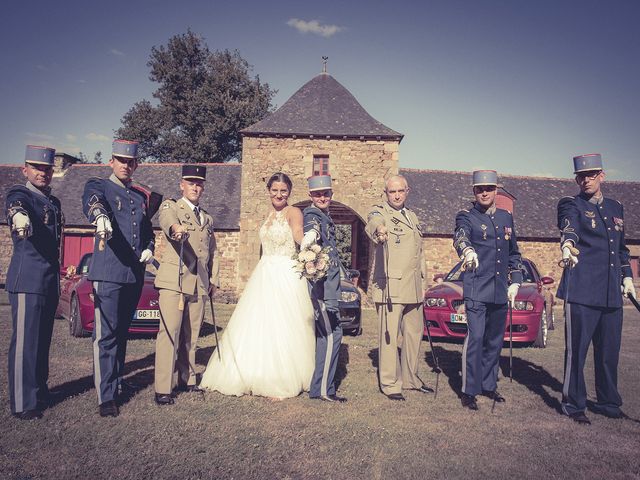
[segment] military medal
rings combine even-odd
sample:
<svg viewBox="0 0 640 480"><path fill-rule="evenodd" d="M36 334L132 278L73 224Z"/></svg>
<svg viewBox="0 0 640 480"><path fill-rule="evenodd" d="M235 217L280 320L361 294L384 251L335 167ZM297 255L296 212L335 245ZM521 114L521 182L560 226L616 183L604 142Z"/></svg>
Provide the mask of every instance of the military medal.
<svg viewBox="0 0 640 480"><path fill-rule="evenodd" d="M504 239L508 241L509 239L510 241L512 231L511 227L504 227Z"/></svg>
<svg viewBox="0 0 640 480"><path fill-rule="evenodd" d="M483 232L483 240L487 240L487 227L484 223L483 225L482 223L481 228Z"/></svg>
<svg viewBox="0 0 640 480"><path fill-rule="evenodd" d="M591 226L594 230L596 228L595 213L596 212L590 211L585 211L585 216L590 219L591 219Z"/></svg>
<svg viewBox="0 0 640 480"><path fill-rule="evenodd" d="M48 206L46 205L44 206L44 210L43 223L46 225L48 225L50 221L50 211Z"/></svg>
<svg viewBox="0 0 640 480"><path fill-rule="evenodd" d="M624 222L623 219L615 217L613 217L614 224L614 229L617 231L622 231Z"/></svg>
<svg viewBox="0 0 640 480"><path fill-rule="evenodd" d="M116 206L118 211L120 211L122 208L122 203L119 197L116 197Z"/></svg>

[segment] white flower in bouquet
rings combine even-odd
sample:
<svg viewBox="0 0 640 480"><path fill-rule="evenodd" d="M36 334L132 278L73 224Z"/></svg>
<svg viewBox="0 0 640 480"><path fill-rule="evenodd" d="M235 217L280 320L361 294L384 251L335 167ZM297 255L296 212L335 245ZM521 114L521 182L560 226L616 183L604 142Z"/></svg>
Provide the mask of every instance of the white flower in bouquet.
<svg viewBox="0 0 640 480"><path fill-rule="evenodd" d="M310 261L305 264L305 272L309 275L314 275L317 271L317 269L313 261Z"/></svg>
<svg viewBox="0 0 640 480"><path fill-rule="evenodd" d="M310 248L310 250L317 254L317 253L321 252L322 248L317 244L313 244Z"/></svg>
<svg viewBox="0 0 640 480"><path fill-rule="evenodd" d="M327 261L321 258L318 261L317 259L316 266L317 270L322 271L324 271L327 267Z"/></svg>
<svg viewBox="0 0 640 480"><path fill-rule="evenodd" d="M316 255L313 251L309 250L304 250L300 252L299 257L301 261L306 262L311 262L315 260L316 259Z"/></svg>

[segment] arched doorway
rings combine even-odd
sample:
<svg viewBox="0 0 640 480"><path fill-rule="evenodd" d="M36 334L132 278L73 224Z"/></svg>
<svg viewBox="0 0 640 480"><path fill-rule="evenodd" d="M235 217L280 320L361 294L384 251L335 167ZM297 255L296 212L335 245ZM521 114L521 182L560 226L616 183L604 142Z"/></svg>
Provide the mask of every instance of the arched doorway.
<svg viewBox="0 0 640 480"><path fill-rule="evenodd" d="M330 214L338 230L337 234L339 251L342 262L346 268L356 269L360 272L359 285L364 291L367 291L370 264L369 260L370 246L370 241L364 230L365 224L364 220L353 210L347 206L337 201L331 201ZM311 204L311 200L305 200L294 205L302 210Z"/></svg>

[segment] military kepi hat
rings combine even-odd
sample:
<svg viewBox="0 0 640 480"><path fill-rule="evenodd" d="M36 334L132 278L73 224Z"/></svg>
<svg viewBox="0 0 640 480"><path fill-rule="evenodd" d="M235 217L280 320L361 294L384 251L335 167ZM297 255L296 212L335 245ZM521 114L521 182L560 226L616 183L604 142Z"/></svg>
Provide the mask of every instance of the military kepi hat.
<svg viewBox="0 0 640 480"><path fill-rule="evenodd" d="M601 154L586 154L574 157L573 156L574 170L574 174L587 171L592 171L603 170Z"/></svg>
<svg viewBox="0 0 640 480"><path fill-rule="evenodd" d="M187 164L182 166L182 178L186 180L199 180L206 181L206 166Z"/></svg>
<svg viewBox="0 0 640 480"><path fill-rule="evenodd" d="M473 172L472 181L472 186L488 186L490 185L497 186L498 182L497 172L494 170L478 170Z"/></svg>
<svg viewBox="0 0 640 480"><path fill-rule="evenodd" d="M112 155L115 156L127 158L138 158L138 147L139 143L134 141L122 140L114 140L112 147Z"/></svg>
<svg viewBox="0 0 640 480"><path fill-rule="evenodd" d="M315 191L319 191L332 189L332 183L331 176L327 175L315 175L317 176L312 176L308 178L308 186L310 192Z"/></svg>
<svg viewBox="0 0 640 480"><path fill-rule="evenodd" d="M46 165L53 166L54 164L55 151L53 148L40 146L27 145L25 153L25 163L42 165Z"/></svg>

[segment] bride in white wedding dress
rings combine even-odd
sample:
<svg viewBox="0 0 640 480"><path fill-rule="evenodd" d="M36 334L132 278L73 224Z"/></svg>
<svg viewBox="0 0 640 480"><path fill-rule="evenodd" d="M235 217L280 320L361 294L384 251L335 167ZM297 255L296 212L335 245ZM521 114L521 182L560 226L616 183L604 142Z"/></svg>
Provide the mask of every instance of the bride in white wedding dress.
<svg viewBox="0 0 640 480"><path fill-rule="evenodd" d="M309 296L307 281L293 270L294 262L292 256L303 236L303 217L301 211L287 203L292 185L288 175L277 173L270 178L267 185L273 209L259 231L262 244L262 256L252 274L231 317L218 346L221 358L214 352L209 361L200 383L200 388L238 396L249 394L275 398L289 398L308 390L315 364L315 334L312 305Z"/></svg>

